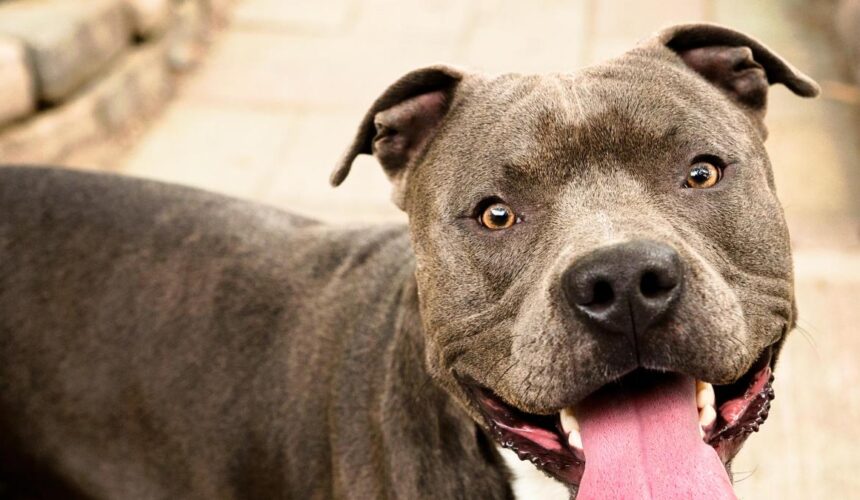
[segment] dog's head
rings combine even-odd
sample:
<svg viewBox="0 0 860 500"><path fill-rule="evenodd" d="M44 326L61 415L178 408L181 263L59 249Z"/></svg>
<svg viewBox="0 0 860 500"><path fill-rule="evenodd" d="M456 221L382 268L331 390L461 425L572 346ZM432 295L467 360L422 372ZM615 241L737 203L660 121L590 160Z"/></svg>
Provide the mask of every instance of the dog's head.
<svg viewBox="0 0 860 500"><path fill-rule="evenodd" d="M498 441L575 489L590 469L603 478L620 462L647 475L669 455L657 449L649 460L617 456L618 440L637 439L646 449L670 440L679 467L700 467L728 464L746 438L766 417L771 396L771 370L782 341L794 324L795 312L789 239L763 142L767 133L763 123L769 85L780 82L800 96L816 96L817 85L753 38L715 25L682 25L664 31L619 58L572 74L482 76L439 65L411 72L392 85L371 107L352 146L331 178L334 185L343 182L356 155L374 153L393 184L393 199L409 216L429 370ZM635 488L631 478L613 488ZM689 444L691 431L699 447Z"/></svg>

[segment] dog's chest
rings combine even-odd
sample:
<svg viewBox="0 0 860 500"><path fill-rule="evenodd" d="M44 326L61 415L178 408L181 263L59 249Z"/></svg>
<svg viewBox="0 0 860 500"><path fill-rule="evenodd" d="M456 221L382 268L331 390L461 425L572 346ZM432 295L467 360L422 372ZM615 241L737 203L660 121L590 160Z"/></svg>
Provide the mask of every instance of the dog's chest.
<svg viewBox="0 0 860 500"><path fill-rule="evenodd" d="M566 487L559 482L551 479L529 462L520 460L513 451L498 446L498 449L512 473L512 489L517 500L568 500L570 495Z"/></svg>

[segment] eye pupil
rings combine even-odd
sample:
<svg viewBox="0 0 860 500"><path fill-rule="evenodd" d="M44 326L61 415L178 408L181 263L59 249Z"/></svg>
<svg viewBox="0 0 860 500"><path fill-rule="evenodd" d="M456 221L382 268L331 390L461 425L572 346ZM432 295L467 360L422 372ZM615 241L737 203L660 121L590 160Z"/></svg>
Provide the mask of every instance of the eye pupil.
<svg viewBox="0 0 860 500"><path fill-rule="evenodd" d="M692 166L688 173L686 183L687 187L698 188L709 188L715 185L720 180L721 172L717 167L709 163L703 162Z"/></svg>
<svg viewBox="0 0 860 500"><path fill-rule="evenodd" d="M702 183L708 180L711 176L711 172L707 169L703 167L697 167L691 172L691 176L694 180Z"/></svg>
<svg viewBox="0 0 860 500"><path fill-rule="evenodd" d="M495 203L485 208L480 218L480 223L487 228L496 230L508 228L515 223L515 216L512 209L507 205L503 203Z"/></svg>
<svg viewBox="0 0 860 500"><path fill-rule="evenodd" d="M510 214L505 207L492 207L489 211L492 222L498 225L504 225L504 224L510 216Z"/></svg>

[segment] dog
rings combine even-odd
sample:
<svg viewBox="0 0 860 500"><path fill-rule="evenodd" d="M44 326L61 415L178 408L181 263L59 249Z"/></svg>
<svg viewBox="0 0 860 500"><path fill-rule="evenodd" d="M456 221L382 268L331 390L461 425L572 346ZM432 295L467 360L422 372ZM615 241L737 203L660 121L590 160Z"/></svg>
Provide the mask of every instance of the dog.
<svg viewBox="0 0 860 500"><path fill-rule="evenodd" d="M804 98L818 94L817 84L759 42L737 31L709 23L671 26L616 59L570 74L484 76L444 65L418 69L396 81L373 103L331 181L343 183L357 155L373 154L391 180L393 202L408 214L408 225L336 227L253 203L157 182L47 168L0 168L0 494L3 498L126 499L514 498L537 476L569 498L731 498L730 461L768 415L775 362L796 317L789 238L764 145L767 89L778 82Z"/></svg>

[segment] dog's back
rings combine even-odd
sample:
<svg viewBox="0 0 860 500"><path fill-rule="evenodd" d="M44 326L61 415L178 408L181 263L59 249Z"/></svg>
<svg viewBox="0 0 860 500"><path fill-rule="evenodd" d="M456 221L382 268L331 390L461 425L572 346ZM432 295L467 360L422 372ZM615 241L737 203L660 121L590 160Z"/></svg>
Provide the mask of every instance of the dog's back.
<svg viewBox="0 0 860 500"><path fill-rule="evenodd" d="M270 498L329 487L327 390L339 338L321 341L319 335L337 336L338 317L318 318L316 301L326 300L324 283L337 283L336 275L362 271L360 259L392 239L406 241L401 229L354 234L327 229L315 222L266 207L187 188L134 179L39 168L4 168L0 170L0 497L23 498L223 498L238 497ZM322 460L289 461L293 446L302 446L302 454Z"/></svg>

